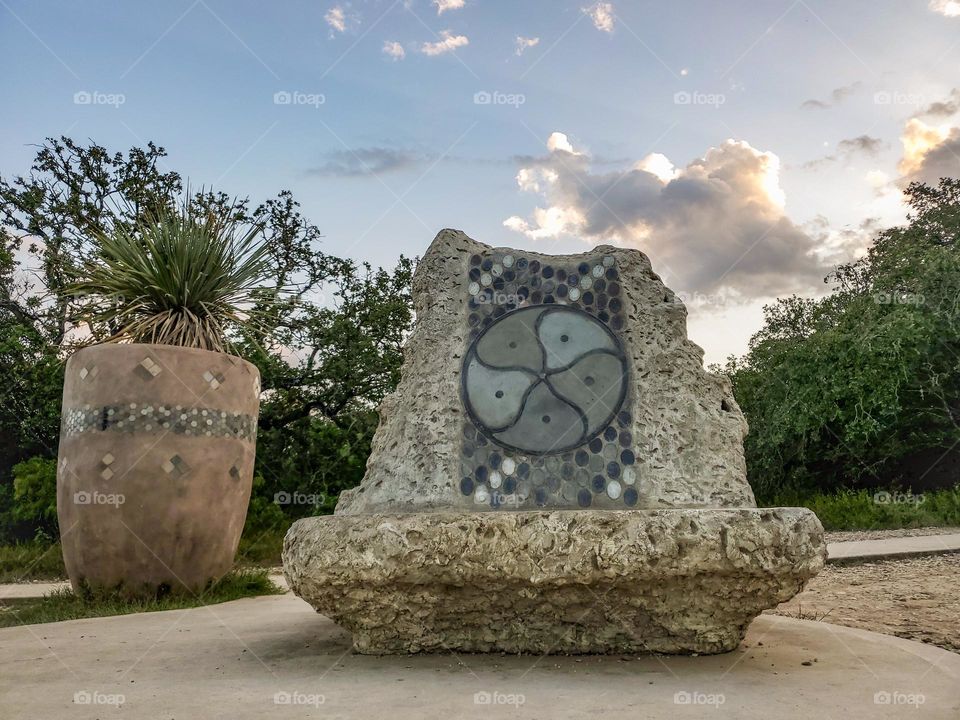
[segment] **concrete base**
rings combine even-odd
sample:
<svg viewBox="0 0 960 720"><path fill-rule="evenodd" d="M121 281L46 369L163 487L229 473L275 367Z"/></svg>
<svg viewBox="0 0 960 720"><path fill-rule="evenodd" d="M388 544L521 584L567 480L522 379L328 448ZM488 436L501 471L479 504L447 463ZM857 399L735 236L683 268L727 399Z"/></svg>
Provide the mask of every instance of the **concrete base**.
<svg viewBox="0 0 960 720"><path fill-rule="evenodd" d="M94 718L192 718L241 720L322 717L421 720L425 718L639 718L679 720L683 718L754 720L816 718L954 720L960 716L960 656L934 647L823 623L761 615L751 626L744 643L731 654L706 657L616 656L549 657L441 654L406 657L369 657L350 653L350 636L290 594L245 600L196 609L0 629L0 717L16 720L90 720ZM120 701L122 705L83 704L85 699Z"/></svg>
<svg viewBox="0 0 960 720"><path fill-rule="evenodd" d="M328 516L300 520L287 532L283 564L291 590L353 633L353 650L369 654L412 653L441 651L531 653L721 653L737 648L750 621L763 611L791 598L822 568L826 552L821 525L813 513L803 508L614 511L460 512Z"/></svg>

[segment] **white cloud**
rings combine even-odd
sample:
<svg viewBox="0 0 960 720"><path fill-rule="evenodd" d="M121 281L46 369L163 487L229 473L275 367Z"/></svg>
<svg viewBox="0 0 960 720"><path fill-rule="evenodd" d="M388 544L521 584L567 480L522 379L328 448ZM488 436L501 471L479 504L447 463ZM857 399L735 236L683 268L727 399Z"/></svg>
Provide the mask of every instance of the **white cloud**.
<svg viewBox="0 0 960 720"><path fill-rule="evenodd" d="M528 38L518 35L515 40L515 44L516 48L515 52L517 56L522 55L526 49L531 48L539 44L540 40L539 37Z"/></svg>
<svg viewBox="0 0 960 720"><path fill-rule="evenodd" d="M382 49L383 53L395 61L398 61L404 59L406 54L404 49L400 43L396 41L385 41Z"/></svg>
<svg viewBox="0 0 960 720"><path fill-rule="evenodd" d="M923 167L925 161L930 153L945 142L950 137L952 129L949 124L931 125L917 117L909 119L900 138L903 146L903 156L897 168L903 176L909 176L918 173Z"/></svg>
<svg viewBox="0 0 960 720"><path fill-rule="evenodd" d="M874 190L877 195L883 195L890 191L891 179L889 175L881 170L874 169L866 172L865 179L869 186Z"/></svg>
<svg viewBox="0 0 960 720"><path fill-rule="evenodd" d="M640 248L649 253L656 269L680 292L727 292L744 297L766 297L822 288L822 278L829 271L830 248L819 247L816 238L792 222L784 213L785 197L779 181L780 162L776 155L755 149L746 142L731 140L708 150L703 156L678 169L663 154L650 154L629 168L595 173L590 155L576 149L565 134L554 132L547 141L548 155L526 160L516 177L520 190L539 194L542 200L528 217L512 216L503 225L536 241L572 235L591 243L608 242Z"/></svg>
<svg viewBox="0 0 960 720"><path fill-rule="evenodd" d="M573 147L566 134L559 132L552 132L548 138L546 144L547 149L552 153L558 150L576 155L580 154Z"/></svg>
<svg viewBox="0 0 960 720"><path fill-rule="evenodd" d="M454 51L455 49L469 44L469 39L463 35L453 35L449 30L445 30L440 33L440 39L436 42L426 42L422 44L421 51L426 55L431 56L435 56Z"/></svg>
<svg viewBox="0 0 960 720"><path fill-rule="evenodd" d="M902 187L915 181L936 185L941 177L960 177L960 129L957 125L960 108L960 93L955 89L948 100L931 104L908 120L901 136L903 154L898 166L900 177L898 184ZM946 122L936 122L942 118Z"/></svg>
<svg viewBox="0 0 960 720"><path fill-rule="evenodd" d="M597 29L609 33L613 32L614 26L614 9L612 3L606 2L598 2L591 6L582 9L583 12L588 15Z"/></svg>
<svg viewBox="0 0 960 720"><path fill-rule="evenodd" d="M437 7L437 14L440 15L446 11L451 10L459 9L463 8L465 4L465 0L433 0L433 4Z"/></svg>
<svg viewBox="0 0 960 720"><path fill-rule="evenodd" d="M956 0L931 0L929 7L930 9L947 17L960 17L960 1Z"/></svg>
<svg viewBox="0 0 960 720"><path fill-rule="evenodd" d="M679 173L670 160L665 155L658 153L652 153L644 158L635 165L635 169L642 170L653 174L664 183L666 183L676 178Z"/></svg>
<svg viewBox="0 0 960 720"><path fill-rule="evenodd" d="M324 16L324 18L328 25L335 31L341 33L345 32L347 20L345 10L342 6L338 5L329 9Z"/></svg>

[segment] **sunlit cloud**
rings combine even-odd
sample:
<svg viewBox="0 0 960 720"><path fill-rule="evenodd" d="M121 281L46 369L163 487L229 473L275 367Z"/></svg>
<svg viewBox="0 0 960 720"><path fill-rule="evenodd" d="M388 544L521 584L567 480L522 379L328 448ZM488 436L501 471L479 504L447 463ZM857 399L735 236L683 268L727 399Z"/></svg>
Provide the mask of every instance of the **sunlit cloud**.
<svg viewBox="0 0 960 720"><path fill-rule="evenodd" d="M438 15L440 15L447 11L464 8L465 0L433 0L433 4L436 6Z"/></svg>
<svg viewBox="0 0 960 720"><path fill-rule="evenodd" d="M529 38L518 35L515 40L515 54L518 56L522 55L527 49L534 47L539 44L540 40L539 37L535 37Z"/></svg>
<svg viewBox="0 0 960 720"><path fill-rule="evenodd" d="M678 169L664 154L652 153L624 170L598 171L590 154L577 148L566 134L556 131L547 138L547 156L526 158L515 179L521 191L539 195L541 200L527 217L516 215L507 218L502 225L537 242L573 236L591 244L605 242L642 248L679 291L730 292L744 298L765 297L820 288L835 247L818 245L817 238L792 222L785 214L786 196L780 184L780 159L773 153L760 151L743 141L730 140L708 150L703 156Z"/></svg>
<svg viewBox="0 0 960 720"><path fill-rule="evenodd" d="M614 28L614 9L612 3L606 2L598 2L591 6L582 9L583 12L588 15L596 28L604 32L611 33Z"/></svg>
<svg viewBox="0 0 960 720"><path fill-rule="evenodd" d="M329 9L324 16L324 18L328 25L335 31L341 33L345 32L346 28L346 13L343 7L338 5Z"/></svg>
<svg viewBox="0 0 960 720"><path fill-rule="evenodd" d="M947 17L960 17L960 1L956 0L931 0L929 7L930 9Z"/></svg>
<svg viewBox="0 0 960 720"><path fill-rule="evenodd" d="M440 40L433 42L424 42L421 47L421 52L428 56L436 56L447 53L452 52L458 48L469 44L469 39L463 35L453 35L449 30L445 30L440 33Z"/></svg>
<svg viewBox="0 0 960 720"><path fill-rule="evenodd" d="M385 41L382 48L383 53L395 61L404 60L406 53L402 45L396 41Z"/></svg>

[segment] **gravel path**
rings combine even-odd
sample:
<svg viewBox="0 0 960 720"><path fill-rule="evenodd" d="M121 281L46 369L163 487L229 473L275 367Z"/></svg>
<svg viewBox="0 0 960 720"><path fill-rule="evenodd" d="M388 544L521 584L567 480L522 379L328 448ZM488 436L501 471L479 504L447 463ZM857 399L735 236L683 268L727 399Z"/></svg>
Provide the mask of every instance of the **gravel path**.
<svg viewBox="0 0 960 720"><path fill-rule="evenodd" d="M852 565L827 565L821 573L811 581L803 592L771 612L788 617L821 620L830 623L869 630L936 645L960 654L960 556L960 552L943 555L881 561Z"/></svg>

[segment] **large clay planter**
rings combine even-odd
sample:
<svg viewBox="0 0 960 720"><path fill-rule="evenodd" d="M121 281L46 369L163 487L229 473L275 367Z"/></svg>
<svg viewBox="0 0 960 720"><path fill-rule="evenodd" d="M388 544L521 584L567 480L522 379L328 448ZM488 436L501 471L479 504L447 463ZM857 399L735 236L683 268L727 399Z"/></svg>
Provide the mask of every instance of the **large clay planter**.
<svg viewBox="0 0 960 720"><path fill-rule="evenodd" d="M232 568L251 492L260 383L258 368L235 356L202 350L147 344L106 344L81 349L70 358L66 367L57 481L57 506L65 564L73 588L118 588L130 595L151 596L159 592L197 592Z"/></svg>

